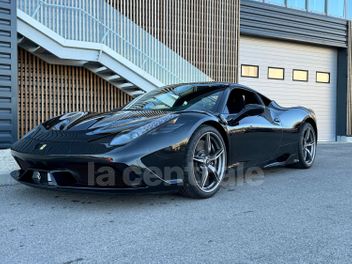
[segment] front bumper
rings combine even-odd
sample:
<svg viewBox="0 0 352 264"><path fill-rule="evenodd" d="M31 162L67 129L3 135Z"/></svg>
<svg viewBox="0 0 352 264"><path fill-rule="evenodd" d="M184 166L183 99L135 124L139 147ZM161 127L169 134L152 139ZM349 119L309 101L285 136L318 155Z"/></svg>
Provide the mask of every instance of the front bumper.
<svg viewBox="0 0 352 264"><path fill-rule="evenodd" d="M153 191L153 190L147 187L119 188L115 187L107 188L94 187L74 186L61 186L47 182L35 183L34 182L22 179L21 175L23 175L24 171L20 170L16 170L11 173L12 178L13 178L18 182L31 187L43 189L57 190L68 191L92 192L101 192L124 193L128 193L133 192L140 193L149 192ZM164 191L166 191L166 189L154 189L155 192ZM175 188L170 188L170 190L175 190Z"/></svg>
<svg viewBox="0 0 352 264"><path fill-rule="evenodd" d="M140 162L136 162L128 165L123 163L118 163L111 158L99 155L93 156L71 155L58 155L54 156L36 155L17 152L13 150L12 154L22 170L11 172L11 176L17 181L23 184L33 187L58 190L93 192L112 192L116 193L143 192L160 192L177 190L182 183L182 180L165 180L161 178L146 167Z"/></svg>

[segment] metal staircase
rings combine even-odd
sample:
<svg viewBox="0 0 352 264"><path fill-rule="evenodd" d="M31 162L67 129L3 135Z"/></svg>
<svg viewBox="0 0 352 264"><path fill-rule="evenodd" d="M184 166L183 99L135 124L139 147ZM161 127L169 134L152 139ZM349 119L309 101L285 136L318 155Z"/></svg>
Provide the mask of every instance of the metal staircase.
<svg viewBox="0 0 352 264"><path fill-rule="evenodd" d="M185 82L210 81L211 79L206 75L126 17L121 15L118 11L103 0L79 0L73 1L69 0L17 0L18 8L17 12L18 22L18 45L49 63L81 66L86 68L125 92L133 96L137 96L145 92L168 84Z"/></svg>

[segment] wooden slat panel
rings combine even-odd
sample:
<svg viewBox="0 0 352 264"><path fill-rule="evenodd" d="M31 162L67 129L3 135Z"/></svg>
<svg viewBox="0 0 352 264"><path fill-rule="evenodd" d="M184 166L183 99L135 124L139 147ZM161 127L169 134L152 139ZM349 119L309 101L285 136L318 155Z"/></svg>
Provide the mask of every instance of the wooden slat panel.
<svg viewBox="0 0 352 264"><path fill-rule="evenodd" d="M189 62L198 68L216 81L222 81L237 82L238 78L237 73L239 33L239 0L170 0L166 1L154 0L105 0L111 5L121 12L125 16L134 21L134 22ZM183 73L181 68L174 64L174 71ZM151 52L158 52L158 47L151 47ZM121 33L123 35L127 33L123 27Z"/></svg>
<svg viewBox="0 0 352 264"><path fill-rule="evenodd" d="M93 73L81 67L54 65L50 65L35 56L20 48L18 57L19 102L18 100L19 127L18 132L20 137L39 124L48 119L67 112L78 111L92 111L99 112L111 110L122 106L128 103L132 98L125 93L104 80L100 78Z"/></svg>

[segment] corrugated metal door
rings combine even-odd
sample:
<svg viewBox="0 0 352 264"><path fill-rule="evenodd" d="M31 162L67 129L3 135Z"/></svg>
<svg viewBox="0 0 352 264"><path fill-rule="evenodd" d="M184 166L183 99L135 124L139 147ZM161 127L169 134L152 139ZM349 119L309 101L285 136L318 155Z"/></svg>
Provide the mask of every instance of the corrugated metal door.
<svg viewBox="0 0 352 264"><path fill-rule="evenodd" d="M16 1L8 0L0 0L0 148L8 148L17 138L17 47L16 12Z"/></svg>
<svg viewBox="0 0 352 264"><path fill-rule="evenodd" d="M280 105L288 107L293 106L304 106L313 109L317 116L319 135L319 141L336 141L336 107L337 65L337 50L332 48L316 46L280 41L248 37L242 35L240 43L240 67L243 65L251 65L259 67L258 78L252 78L244 77L240 73L240 83L248 86L260 92L279 103ZM272 79L268 79L269 67L284 69L284 80ZM293 74L294 70L299 70L308 71L308 81L293 81ZM321 83L317 82L317 72L326 74L330 72L330 82Z"/></svg>

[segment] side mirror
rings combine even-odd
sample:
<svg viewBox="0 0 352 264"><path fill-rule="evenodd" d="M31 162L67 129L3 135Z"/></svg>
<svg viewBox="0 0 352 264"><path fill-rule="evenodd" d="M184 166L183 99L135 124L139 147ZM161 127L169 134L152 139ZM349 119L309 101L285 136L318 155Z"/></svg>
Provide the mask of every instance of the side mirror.
<svg viewBox="0 0 352 264"><path fill-rule="evenodd" d="M250 116L260 115L260 114L264 113L265 109L266 108L262 105L253 104L250 104L246 105L243 111L243 115Z"/></svg>
<svg viewBox="0 0 352 264"><path fill-rule="evenodd" d="M233 125L239 124L238 123L239 121L245 117L250 116L254 116L262 114L265 110L265 106L261 105L253 104L247 104L241 112L234 116L231 116L228 121L228 124Z"/></svg>

